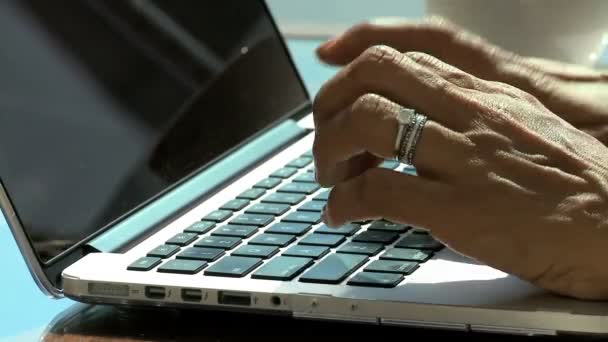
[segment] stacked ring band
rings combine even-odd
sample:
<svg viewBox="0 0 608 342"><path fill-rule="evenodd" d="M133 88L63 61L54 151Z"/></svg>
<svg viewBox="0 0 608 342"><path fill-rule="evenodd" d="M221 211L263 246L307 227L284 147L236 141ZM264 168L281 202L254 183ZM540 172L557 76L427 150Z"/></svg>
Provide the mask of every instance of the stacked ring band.
<svg viewBox="0 0 608 342"><path fill-rule="evenodd" d="M415 155L416 147L422 131L427 120L427 117L412 110L404 108L399 113L397 117L399 124L399 130L396 138L395 151L395 159L400 162L410 165L413 165L413 160Z"/></svg>

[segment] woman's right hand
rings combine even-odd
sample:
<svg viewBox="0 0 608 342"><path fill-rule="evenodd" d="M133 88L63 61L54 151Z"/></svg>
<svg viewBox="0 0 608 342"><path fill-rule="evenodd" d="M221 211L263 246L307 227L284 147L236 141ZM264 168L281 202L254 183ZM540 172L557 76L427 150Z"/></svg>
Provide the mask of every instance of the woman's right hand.
<svg viewBox="0 0 608 342"><path fill-rule="evenodd" d="M505 50L443 19L431 18L421 22L406 22L394 25L360 24L321 46L317 51L319 58L326 63L336 65L347 65L368 48L375 45L388 45L402 52L414 51L427 53L445 62L482 79L510 84L533 95L550 110L579 129L584 131L608 146L608 73L598 71L588 68L535 58L524 57Z"/></svg>

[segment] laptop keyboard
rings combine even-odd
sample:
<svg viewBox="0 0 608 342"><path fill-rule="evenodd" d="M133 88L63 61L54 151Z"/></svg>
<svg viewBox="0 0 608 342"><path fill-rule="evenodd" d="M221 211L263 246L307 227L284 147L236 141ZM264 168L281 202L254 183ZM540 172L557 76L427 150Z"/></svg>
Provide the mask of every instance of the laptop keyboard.
<svg viewBox="0 0 608 342"><path fill-rule="evenodd" d="M290 162L253 186L188 227L128 266L128 270L142 272L158 272L195 275L200 274L211 277L246 277L278 281L298 281L304 283L339 284L354 286L391 288L396 286L414 272L444 246L426 232L406 225L381 220L370 222L356 222L336 228L330 228L321 223L321 213L329 195L329 190L321 188L315 181L312 154L308 152ZM388 160L380 166L396 170L401 167L400 163ZM415 174L414 170L405 167L401 172Z"/></svg>

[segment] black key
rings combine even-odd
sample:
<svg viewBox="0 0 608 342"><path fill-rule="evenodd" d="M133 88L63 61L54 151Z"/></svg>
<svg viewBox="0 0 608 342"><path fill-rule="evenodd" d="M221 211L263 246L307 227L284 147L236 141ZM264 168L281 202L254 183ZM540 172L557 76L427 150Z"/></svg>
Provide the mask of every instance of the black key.
<svg viewBox="0 0 608 342"><path fill-rule="evenodd" d="M382 244L374 243L350 242L349 242L336 251L339 253L360 254L369 256L373 256L375 255L384 249L384 247Z"/></svg>
<svg viewBox="0 0 608 342"><path fill-rule="evenodd" d="M213 276L234 277L243 277L262 264L262 259L257 258L234 256L226 256L205 270L205 275Z"/></svg>
<svg viewBox="0 0 608 342"><path fill-rule="evenodd" d="M233 248L241 243L241 239L236 237L209 236L210 237L205 237L198 241L195 245L195 247L205 247L220 248L228 250Z"/></svg>
<svg viewBox="0 0 608 342"><path fill-rule="evenodd" d="M269 227L266 231L268 233L283 234L287 234L300 236L307 232L312 226L311 224L303 223L299 223L279 222Z"/></svg>
<svg viewBox="0 0 608 342"><path fill-rule="evenodd" d="M368 265L364 270L371 272L397 273L407 275L412 273L419 267L419 263L409 261L391 260L375 260Z"/></svg>
<svg viewBox="0 0 608 342"><path fill-rule="evenodd" d="M272 189L281 183L281 178L270 177L260 181L254 185L255 188Z"/></svg>
<svg viewBox="0 0 608 342"><path fill-rule="evenodd" d="M318 224L321 220L321 213L317 212L297 211L289 214L282 219L282 221L287 222Z"/></svg>
<svg viewBox="0 0 608 342"><path fill-rule="evenodd" d="M185 250L181 253L176 256L177 259L183 259L202 260L210 262L214 261L225 254L225 250L217 248L199 247L193 247Z"/></svg>
<svg viewBox="0 0 608 342"><path fill-rule="evenodd" d="M413 176L417 176L417 172L415 168L411 167L405 167L402 172L409 175Z"/></svg>
<svg viewBox="0 0 608 342"><path fill-rule="evenodd" d="M275 246L282 247L286 246L294 241L295 237L292 235L287 235L271 234L265 233L256 236L248 243L258 245Z"/></svg>
<svg viewBox="0 0 608 342"><path fill-rule="evenodd" d="M260 227L264 226L268 224L274 220L274 216L267 215L247 214L243 214L236 217L229 222L230 224L241 225L254 225Z"/></svg>
<svg viewBox="0 0 608 342"><path fill-rule="evenodd" d="M431 235L425 234L409 234L396 243L394 247L402 248L425 249L437 251L443 248L443 245L432 237Z"/></svg>
<svg viewBox="0 0 608 342"><path fill-rule="evenodd" d="M304 157L313 158L313 154L312 150L309 150L303 154L302 153L302 157Z"/></svg>
<svg viewBox="0 0 608 342"><path fill-rule="evenodd" d="M174 259L170 260L163 265L158 268L157 272L167 273L190 274L195 274L201 271L205 267L207 266L207 262L199 260Z"/></svg>
<svg viewBox="0 0 608 342"><path fill-rule="evenodd" d="M318 234L314 233L316 234L311 234L306 236L297 243L303 245L309 245L322 246L335 247L345 241L345 237L341 235L327 234Z"/></svg>
<svg viewBox="0 0 608 342"><path fill-rule="evenodd" d="M199 236L195 233L179 233L170 239L166 241L166 244L181 246L185 246L195 241L198 237Z"/></svg>
<svg viewBox="0 0 608 342"><path fill-rule="evenodd" d="M386 288L392 288L397 286L404 278L404 276L400 274L390 273L364 272L360 272L354 276L348 281L348 285L357 286L364 286Z"/></svg>
<svg viewBox="0 0 608 342"><path fill-rule="evenodd" d="M229 224L230 225L225 225L218 228L213 231L211 235L218 236L229 236L243 238L247 238L253 235L259 228L255 226L239 225L235 225Z"/></svg>
<svg viewBox="0 0 608 342"><path fill-rule="evenodd" d="M150 257L167 258L173 255L179 251L181 249L177 246L173 245L161 245L148 252L146 256Z"/></svg>
<svg viewBox="0 0 608 342"><path fill-rule="evenodd" d="M355 224L346 224L339 227L333 228L331 228L324 224L314 232L316 233L327 234L335 234L349 236L353 235L356 232L361 228L359 225Z"/></svg>
<svg viewBox="0 0 608 342"><path fill-rule="evenodd" d="M252 278L257 279L279 280L284 281L291 280L300 274L314 262L309 258L295 257L281 256L271 260L251 275Z"/></svg>
<svg viewBox="0 0 608 342"><path fill-rule="evenodd" d="M314 166L309 168L306 170L306 171L310 173L313 172L314 174L315 170L315 167Z"/></svg>
<svg viewBox="0 0 608 342"><path fill-rule="evenodd" d="M294 182L311 183L316 183L316 180L314 172L305 172L293 179Z"/></svg>
<svg viewBox="0 0 608 342"><path fill-rule="evenodd" d="M258 214L271 215L278 216L283 214L289 210L290 206L285 204L259 203L252 206L245 211L245 213L250 214Z"/></svg>
<svg viewBox="0 0 608 342"><path fill-rule="evenodd" d="M236 197L240 199L255 200L265 194L266 190L259 188L253 188L243 192L239 195Z"/></svg>
<svg viewBox="0 0 608 342"><path fill-rule="evenodd" d="M129 270L136 271L148 271L152 269L161 263L161 259L157 257L142 257L134 262L130 265L129 265L127 269Z"/></svg>
<svg viewBox="0 0 608 342"><path fill-rule="evenodd" d="M203 234L206 233L212 229L216 224L215 222L207 221L200 221L191 225L191 226L184 230L184 232L189 233Z"/></svg>
<svg viewBox="0 0 608 342"><path fill-rule="evenodd" d="M353 254L332 254L323 259L309 270L301 276L300 281L305 282L332 284L339 284L357 269L367 262L368 258L366 256Z"/></svg>
<svg viewBox="0 0 608 342"><path fill-rule="evenodd" d="M371 230L383 231L387 231L401 233L406 232L409 228L407 225L390 222L382 220L380 221L376 221L372 223L368 229Z"/></svg>
<svg viewBox="0 0 608 342"><path fill-rule="evenodd" d="M322 192L313 198L313 200L322 201L326 201L328 200L330 191L328 190Z"/></svg>
<svg viewBox="0 0 608 342"><path fill-rule="evenodd" d="M297 209L300 211L304 211L321 212L326 204L326 202L320 201L309 201L304 204Z"/></svg>
<svg viewBox="0 0 608 342"><path fill-rule="evenodd" d="M429 231L425 229L417 228L413 229L412 228L412 233L415 234L429 234Z"/></svg>
<svg viewBox="0 0 608 342"><path fill-rule="evenodd" d="M396 169L400 164L398 161L394 160L385 160L380 166L380 167L390 169Z"/></svg>
<svg viewBox="0 0 608 342"><path fill-rule="evenodd" d="M217 210L215 211L210 213L201 220L208 221L212 221L217 223L222 222L229 218L233 214L232 211L224 210Z"/></svg>
<svg viewBox="0 0 608 342"><path fill-rule="evenodd" d="M295 245L286 250L282 255L288 256L299 257L305 257L317 259L322 257L330 251L329 247L321 246L313 246L299 245Z"/></svg>
<svg viewBox="0 0 608 342"><path fill-rule="evenodd" d="M249 200L243 199L234 199L230 201L229 201L223 205L220 209L224 210L237 211L238 211L246 207L250 202Z"/></svg>
<svg viewBox="0 0 608 342"><path fill-rule="evenodd" d="M287 164L288 167L301 168L302 168L308 165L312 162L312 158L306 157L300 157L296 159L295 159Z"/></svg>
<svg viewBox="0 0 608 342"><path fill-rule="evenodd" d="M301 194L285 193L272 193L261 200L264 203L272 203L283 204L294 205L301 202L306 196Z"/></svg>
<svg viewBox="0 0 608 342"><path fill-rule="evenodd" d="M387 260L400 260L411 261L424 262L428 260L433 254L433 252L414 249L398 248L393 248L388 250L380 256L380 259Z"/></svg>
<svg viewBox="0 0 608 342"><path fill-rule="evenodd" d="M378 243L389 244L395 241L399 237L398 233L391 232L377 231L366 231L356 235L353 239L353 241L358 242L365 242Z"/></svg>
<svg viewBox="0 0 608 342"><path fill-rule="evenodd" d="M313 193L321 187L317 184L313 183L302 183L292 182L285 185L281 187L276 191L283 193L299 193L308 195Z"/></svg>
<svg viewBox="0 0 608 342"><path fill-rule="evenodd" d="M270 175L271 177L284 178L288 178L290 177L297 172L297 169L295 168L289 167L286 167L279 169L274 172Z"/></svg>
<svg viewBox="0 0 608 342"><path fill-rule="evenodd" d="M248 245L245 245L240 247L231 253L231 255L237 256L252 257L256 257L266 259L276 254L279 250L279 248L274 246L249 245Z"/></svg>

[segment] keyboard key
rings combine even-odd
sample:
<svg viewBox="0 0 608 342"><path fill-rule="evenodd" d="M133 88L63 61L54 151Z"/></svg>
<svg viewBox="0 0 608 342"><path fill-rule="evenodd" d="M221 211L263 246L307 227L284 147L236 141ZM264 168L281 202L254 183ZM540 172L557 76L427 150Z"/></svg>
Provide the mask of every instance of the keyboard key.
<svg viewBox="0 0 608 342"><path fill-rule="evenodd" d="M313 198L313 200L320 201L327 201L329 197L330 191L328 190L322 192Z"/></svg>
<svg viewBox="0 0 608 342"><path fill-rule="evenodd" d="M375 260L368 265L364 270L371 272L397 273L407 275L412 273L419 267L419 263L409 261L391 260Z"/></svg>
<svg viewBox="0 0 608 342"><path fill-rule="evenodd" d="M432 237L431 235L425 234L409 234L396 243L395 247L402 248L425 249L437 251L443 248L443 245Z"/></svg>
<svg viewBox="0 0 608 342"><path fill-rule="evenodd" d="M392 169L396 169L400 164L398 161L394 160L384 160L380 166L382 168Z"/></svg>
<svg viewBox="0 0 608 342"><path fill-rule="evenodd" d="M297 169L295 168L289 167L286 167L279 169L274 172L270 175L272 177L283 178L288 178L295 174L297 171Z"/></svg>
<svg viewBox="0 0 608 342"><path fill-rule="evenodd" d="M216 229L212 233L212 235L217 236L229 236L243 238L247 238L251 236L258 231L258 227L254 226L238 225L234 225L230 224L228 225L222 226Z"/></svg>
<svg viewBox="0 0 608 342"><path fill-rule="evenodd" d="M372 287L391 288L396 287L404 278L404 276L400 274L390 273L364 272L360 272L354 276L348 281L348 285L357 286L367 286Z"/></svg>
<svg viewBox="0 0 608 342"><path fill-rule="evenodd" d="M209 236L210 237L205 237L198 241L195 245L195 247L205 247L220 248L228 250L233 248L241 243L241 239L236 237Z"/></svg>
<svg viewBox="0 0 608 342"><path fill-rule="evenodd" d="M292 235L284 235L264 233L256 236L248 243L258 245L275 246L282 247L286 246L294 241L295 237Z"/></svg>
<svg viewBox="0 0 608 342"><path fill-rule="evenodd" d="M353 239L353 241L358 242L365 242L378 243L389 244L395 241L399 237L398 233L391 232L377 231L369 231L369 230L356 235Z"/></svg>
<svg viewBox="0 0 608 342"><path fill-rule="evenodd" d="M210 213L201 220L208 221L212 221L217 223L222 222L229 218L233 214L232 211L224 210L217 210L215 211Z"/></svg>
<svg viewBox="0 0 608 342"><path fill-rule="evenodd" d="M230 224L239 225L254 225L260 227L264 226L268 224L274 220L274 216L267 215L247 214L243 214L236 217L229 222Z"/></svg>
<svg viewBox="0 0 608 342"><path fill-rule="evenodd" d="M307 232L312 226L311 224L303 223L299 223L279 222L269 227L266 231L268 233L283 234L287 234L299 236Z"/></svg>
<svg viewBox="0 0 608 342"><path fill-rule="evenodd" d="M387 260L402 260L409 261L424 262L428 260L433 254L433 252L414 249L398 248L393 248L388 250L380 256L380 259Z"/></svg>
<svg viewBox="0 0 608 342"><path fill-rule="evenodd" d="M226 256L208 268L204 274L210 276L235 277L243 277L262 264L262 259L257 258L234 256Z"/></svg>
<svg viewBox="0 0 608 342"><path fill-rule="evenodd" d="M316 224L321 221L321 213L317 212L312 212L296 211L298 212L291 213L284 217L282 221L286 222L305 223Z"/></svg>
<svg viewBox="0 0 608 342"><path fill-rule="evenodd" d="M417 176L417 172L415 168L410 166L406 166L403 170L402 172L409 175L413 176Z"/></svg>
<svg viewBox="0 0 608 342"><path fill-rule="evenodd" d="M306 157L300 157L296 159L295 159L287 164L288 167L301 168L302 168L308 165L312 162L312 158Z"/></svg>
<svg viewBox="0 0 608 342"><path fill-rule="evenodd" d="M199 236L195 233L179 233L170 239L166 241L166 244L181 246L185 246L195 241L198 237Z"/></svg>
<svg viewBox="0 0 608 342"><path fill-rule="evenodd" d="M303 274L299 281L306 282L332 284L339 284L357 269L367 262L368 258L364 255L348 254L332 254L323 259L317 264Z"/></svg>
<svg viewBox="0 0 608 342"><path fill-rule="evenodd" d="M302 153L302 157L304 157L313 158L313 154L312 150L309 150L303 154Z"/></svg>
<svg viewBox="0 0 608 342"><path fill-rule="evenodd" d="M134 262L130 265L129 265L127 269L133 271L148 271L152 269L161 263L161 258L155 257L142 257Z"/></svg>
<svg viewBox="0 0 608 342"><path fill-rule="evenodd" d="M368 229L371 230L383 231L387 231L401 233L406 232L409 228L407 225L390 222L382 220L378 221L376 221L372 223Z"/></svg>
<svg viewBox="0 0 608 342"><path fill-rule="evenodd" d="M316 180L314 172L306 172L301 174L292 180L295 182L308 183L316 183Z"/></svg>
<svg viewBox="0 0 608 342"><path fill-rule="evenodd" d="M163 265L158 268L158 272L166 273L189 274L195 274L201 271L208 264L204 261L198 260L174 259L170 260Z"/></svg>
<svg viewBox="0 0 608 342"><path fill-rule="evenodd" d="M309 201L304 204L298 208L298 211L304 211L321 212L326 204L326 202L320 201Z"/></svg>
<svg viewBox="0 0 608 342"><path fill-rule="evenodd" d="M315 167L313 166L309 168L306 170L306 172L313 173L315 172Z"/></svg>
<svg viewBox="0 0 608 342"><path fill-rule="evenodd" d="M274 246L249 245L248 245L245 245L240 247L231 253L231 255L237 256L252 257L256 257L266 259L276 254L279 250L279 248Z"/></svg>
<svg viewBox="0 0 608 342"><path fill-rule="evenodd" d="M374 243L350 242L341 247L336 251L339 253L360 254L369 256L373 256L375 255L384 249L384 247L382 244Z"/></svg>
<svg viewBox="0 0 608 342"><path fill-rule="evenodd" d="M335 234L349 236L353 235L356 232L361 228L359 225L355 224L346 224L339 227L333 228L331 228L324 224L314 232L316 233L327 234Z"/></svg>
<svg viewBox="0 0 608 342"><path fill-rule="evenodd" d="M302 183L292 182L285 185L281 187L276 191L283 193L298 193L310 195L319 189L321 187L317 184L313 183Z"/></svg>
<svg viewBox="0 0 608 342"><path fill-rule="evenodd" d="M250 202L249 200L243 199L234 199L230 201L229 201L223 205L219 208L223 210L238 211L246 207Z"/></svg>
<svg viewBox="0 0 608 342"><path fill-rule="evenodd" d="M210 262L214 261L225 254L225 250L217 248L199 247L193 247L185 250L181 253L176 256L177 259L183 259L202 260Z"/></svg>
<svg viewBox="0 0 608 342"><path fill-rule="evenodd" d="M301 194L285 193L272 193L261 200L264 203L272 203L283 204L294 205L300 203L306 196Z"/></svg>
<svg viewBox="0 0 608 342"><path fill-rule="evenodd" d="M239 195L236 197L240 199L255 200L265 194L266 190L259 188L253 188L243 192Z"/></svg>
<svg viewBox="0 0 608 342"><path fill-rule="evenodd" d="M316 234L311 234L306 236L297 243L303 245L309 245L322 246L335 247L345 241L345 237L341 235L327 234L318 234L314 233Z"/></svg>
<svg viewBox="0 0 608 342"><path fill-rule="evenodd" d="M200 222L196 222L189 227L183 231L187 233L204 234L211 230L216 224L215 222L207 221L198 221Z"/></svg>
<svg viewBox="0 0 608 342"><path fill-rule="evenodd" d="M262 279L286 281L293 279L313 263L312 259L299 257L280 256L271 260L251 275L253 279Z"/></svg>
<svg viewBox="0 0 608 342"><path fill-rule="evenodd" d="M257 214L270 215L279 216L283 214L289 210L291 206L284 204L273 204L259 203L252 206L245 211L245 213L250 214Z"/></svg>
<svg viewBox="0 0 608 342"><path fill-rule="evenodd" d="M148 252L147 255L149 257L167 258L173 255L179 251L181 249L177 246L173 245L161 245Z"/></svg>
<svg viewBox="0 0 608 342"><path fill-rule="evenodd" d="M330 250L329 247L321 246L313 246L299 245L295 245L286 250L282 255L286 256L301 257L306 257L316 259L320 258L327 254Z"/></svg>
<svg viewBox="0 0 608 342"><path fill-rule="evenodd" d="M281 183L281 178L270 177L260 181L254 185L255 188L272 189Z"/></svg>

